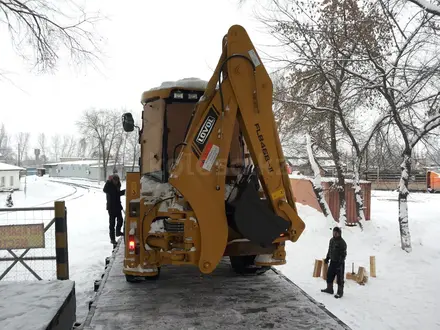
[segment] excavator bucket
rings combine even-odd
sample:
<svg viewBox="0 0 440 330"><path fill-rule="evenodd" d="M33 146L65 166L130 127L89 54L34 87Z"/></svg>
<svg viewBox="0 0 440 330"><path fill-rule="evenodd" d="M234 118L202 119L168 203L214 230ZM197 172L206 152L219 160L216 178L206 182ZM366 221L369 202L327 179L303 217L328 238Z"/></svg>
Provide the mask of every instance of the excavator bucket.
<svg viewBox="0 0 440 330"><path fill-rule="evenodd" d="M266 247L272 244L274 240L287 233L290 226L290 222L275 214L267 201L261 199L258 190L258 179L255 172L242 180L237 187L238 191L236 199L230 205L232 210L229 216L231 226L241 234L252 242L261 246Z"/></svg>

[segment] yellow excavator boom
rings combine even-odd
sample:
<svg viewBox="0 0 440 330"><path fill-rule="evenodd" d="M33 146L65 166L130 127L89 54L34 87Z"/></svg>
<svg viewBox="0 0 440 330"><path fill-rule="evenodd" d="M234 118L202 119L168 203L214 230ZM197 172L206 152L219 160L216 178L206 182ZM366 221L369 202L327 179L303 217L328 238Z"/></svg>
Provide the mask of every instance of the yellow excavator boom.
<svg viewBox="0 0 440 330"><path fill-rule="evenodd" d="M261 245L283 242L287 240L296 241L304 230L305 225L298 215L290 182L272 110L272 82L256 50L244 28L238 25L233 25L223 40L222 53L215 71L208 84L204 95L198 103L182 149L170 173L169 182L189 204L194 212L199 224L201 241L199 267L203 273L211 273L223 257L228 238L228 224L233 219L235 226L242 235L252 241ZM225 209L225 178L234 126L237 119L253 163L255 167L250 169L238 184L238 196L232 215L228 218ZM261 183L265 199L259 199L258 187Z"/></svg>

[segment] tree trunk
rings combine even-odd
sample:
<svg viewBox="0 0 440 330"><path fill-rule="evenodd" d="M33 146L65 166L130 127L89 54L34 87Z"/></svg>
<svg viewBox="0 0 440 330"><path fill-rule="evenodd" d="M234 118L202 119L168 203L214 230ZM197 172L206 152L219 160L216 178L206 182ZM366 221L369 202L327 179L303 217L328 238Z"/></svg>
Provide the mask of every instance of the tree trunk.
<svg viewBox="0 0 440 330"><path fill-rule="evenodd" d="M330 225L333 226L334 219L332 215L328 205L325 198L323 189L321 181L321 176L319 167L313 155L310 136L309 134L306 135L307 145L307 150L309 161L314 173L314 178L312 181L311 179L314 192L317 198L317 200L323 213L326 217Z"/></svg>
<svg viewBox="0 0 440 330"><path fill-rule="evenodd" d="M411 151L406 150L403 155L403 161L401 165L401 176L399 186L399 199L398 203L399 207L399 217L398 217L401 239L401 248L408 253L412 251L411 242L411 237L409 229L408 218L408 209L407 198L409 194L408 185L410 175L411 171Z"/></svg>
<svg viewBox="0 0 440 330"><path fill-rule="evenodd" d="M102 157L103 163L102 161L103 167L103 173L104 181L108 180L107 179L107 167L108 159L106 159L105 152L105 147L106 146L102 145ZM101 173L99 173L99 176L101 176Z"/></svg>
<svg viewBox="0 0 440 330"><path fill-rule="evenodd" d="M332 155L337 173L337 177L338 181L336 187L338 191L339 199L340 212L339 217L339 225L342 226L346 225L347 221L346 212L345 185L345 180L343 172L340 158L339 153L337 149L336 134L336 121L335 114L330 114L330 123L331 145L331 149Z"/></svg>
<svg viewBox="0 0 440 330"><path fill-rule="evenodd" d="M357 222L362 230L363 228L363 224L365 220L364 208L364 204L363 199L360 183L360 177L359 173L360 169L361 159L359 156L356 156L355 161L353 172L353 184L356 207L356 208L358 220L357 221Z"/></svg>

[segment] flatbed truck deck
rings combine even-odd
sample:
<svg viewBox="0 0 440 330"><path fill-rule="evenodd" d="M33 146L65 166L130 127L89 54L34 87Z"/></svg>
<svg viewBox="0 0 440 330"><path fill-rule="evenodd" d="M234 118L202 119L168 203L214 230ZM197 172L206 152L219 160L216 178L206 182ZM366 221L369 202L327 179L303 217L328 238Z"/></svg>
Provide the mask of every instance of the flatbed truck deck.
<svg viewBox="0 0 440 330"><path fill-rule="evenodd" d="M313 299L280 272L273 268L262 275L240 276L231 271L228 259L224 259L213 273L208 275L201 274L196 267L172 266L162 267L159 279L136 283L127 282L122 270L124 255L124 243L121 239L113 251L95 296L89 307L89 313L81 328L87 330L191 329L229 329L349 329L349 327L327 310L324 306Z"/></svg>

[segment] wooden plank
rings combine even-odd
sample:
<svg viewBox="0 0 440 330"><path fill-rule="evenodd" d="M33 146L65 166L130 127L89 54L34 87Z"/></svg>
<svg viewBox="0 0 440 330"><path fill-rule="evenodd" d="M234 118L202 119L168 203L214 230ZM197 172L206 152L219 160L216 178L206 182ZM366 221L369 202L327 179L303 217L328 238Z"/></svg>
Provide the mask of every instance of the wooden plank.
<svg viewBox="0 0 440 330"><path fill-rule="evenodd" d="M376 261L375 256L370 256L370 276L372 277L376 277Z"/></svg>
<svg viewBox="0 0 440 330"><path fill-rule="evenodd" d="M363 267L359 267L358 272L356 277L356 281L360 284L362 283L365 275L365 268Z"/></svg>
<svg viewBox="0 0 440 330"><path fill-rule="evenodd" d="M321 272L323 261L318 259L316 259L315 262L313 274L313 277L319 277L321 276Z"/></svg>

